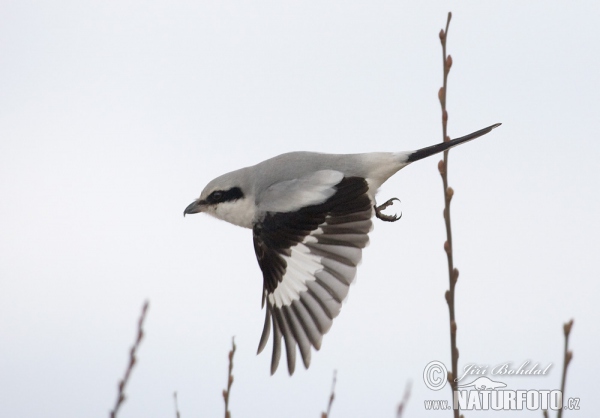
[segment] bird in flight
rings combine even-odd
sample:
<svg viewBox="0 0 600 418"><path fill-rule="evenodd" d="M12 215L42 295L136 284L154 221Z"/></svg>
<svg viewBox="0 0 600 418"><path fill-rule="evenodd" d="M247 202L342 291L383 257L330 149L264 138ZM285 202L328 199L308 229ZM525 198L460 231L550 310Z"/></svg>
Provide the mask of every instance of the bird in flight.
<svg viewBox="0 0 600 418"><path fill-rule="evenodd" d="M255 253L263 275L262 307L266 306L265 322L257 353L263 350L273 329L273 350L271 364L271 375L277 370L284 338L289 375L294 373L297 345L305 367L309 367L312 347L319 351L323 335L329 331L333 320L340 312L342 304L355 277L363 249L368 243L368 234L372 229L372 218L374 214L382 220L393 221L398 219L381 212L393 199L377 207L375 200L376 192L385 181L401 169L413 162L444 151L488 133L501 124L495 124L465 136L414 151L392 153L380 152L356 154L326 154L307 152L293 152L280 155L257 164L225 174L209 182L197 199L184 209L184 215L203 212L238 226L252 229Z"/></svg>

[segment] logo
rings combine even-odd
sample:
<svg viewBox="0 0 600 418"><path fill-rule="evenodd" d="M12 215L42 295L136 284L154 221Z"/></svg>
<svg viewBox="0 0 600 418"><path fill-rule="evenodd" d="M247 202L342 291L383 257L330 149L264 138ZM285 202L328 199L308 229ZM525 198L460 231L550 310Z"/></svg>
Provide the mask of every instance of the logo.
<svg viewBox="0 0 600 418"><path fill-rule="evenodd" d="M462 385L459 385L456 387L461 388L473 387L477 390L493 390L498 388L502 388L508 386L504 383L494 381L486 377L479 377L470 383Z"/></svg>
<svg viewBox="0 0 600 418"><path fill-rule="evenodd" d="M444 364L438 361L433 361L428 363L424 370L423 379L427 387L432 390L437 391L442 389L446 385L447 381L447 370Z"/></svg>
<svg viewBox="0 0 600 418"><path fill-rule="evenodd" d="M540 410L579 409L579 398L568 398L565 406L561 390L508 389L506 383L495 376L540 376L547 375L552 367L551 363L544 368L537 363L532 364L529 360L521 364L518 368L514 368L511 363L503 363L493 367L469 364L464 367L462 375L454 380L461 383L453 393L451 406L447 400L425 400L425 410L446 410L451 409L474 410ZM423 375L423 381L428 388L434 391L440 391L448 382L448 371L444 364L438 361L432 361L426 365ZM469 382L461 382L466 376L477 376ZM495 377L490 379L487 374Z"/></svg>

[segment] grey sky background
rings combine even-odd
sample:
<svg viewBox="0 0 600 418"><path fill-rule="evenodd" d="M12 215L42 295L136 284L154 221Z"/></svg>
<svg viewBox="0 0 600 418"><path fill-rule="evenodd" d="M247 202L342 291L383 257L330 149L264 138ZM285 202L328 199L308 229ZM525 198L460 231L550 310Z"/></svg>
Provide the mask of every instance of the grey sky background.
<svg viewBox="0 0 600 418"><path fill-rule="evenodd" d="M414 382L406 417L425 416L424 399L450 399L450 389L432 393L422 382L423 368L434 359L450 365L448 319L444 293L448 286L445 256L442 189L435 157L407 167L383 186L378 199L401 198L402 220L392 225L377 221L349 298L307 371L300 365L290 379L283 363L274 377L269 376L271 342L259 357L255 354L265 316L260 308L262 277L253 252L251 232L201 215L182 218L183 210L213 177L287 151L302 150L343 153L416 149L442 140L437 92L442 82L440 33L450 9L453 13L448 49L454 60L448 89L449 133L453 138L501 121L504 125L489 135L450 152L450 185L455 189L452 210L456 265L460 271L456 300L460 364L496 365L504 362L554 364L548 376L501 378L512 389L558 389L563 349L562 323L574 317L571 346L574 351L565 397L580 397L582 410L565 416L591 416L598 389L600 338L598 243L600 229L598 99L600 92L600 5L593 1L386 2L80 1L4 1L0 2L0 413L4 417L104 417L113 405L144 300L150 301L146 332L120 417L173 417L173 392L178 391L181 416L221 416L231 336L236 335L235 377L230 404L234 416L317 417L326 407L334 368L339 374L332 417L394 416L407 380ZM490 412L469 412L469 416L497 416ZM542 416L539 410L510 415Z"/></svg>

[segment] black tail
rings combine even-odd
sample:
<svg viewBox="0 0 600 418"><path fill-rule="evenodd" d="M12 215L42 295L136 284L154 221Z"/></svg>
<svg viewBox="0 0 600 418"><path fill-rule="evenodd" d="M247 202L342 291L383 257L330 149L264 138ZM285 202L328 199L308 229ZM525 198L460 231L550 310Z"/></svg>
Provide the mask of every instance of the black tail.
<svg viewBox="0 0 600 418"><path fill-rule="evenodd" d="M407 162L411 163L430 156L447 150L455 146L479 137L488 133L495 128L501 125L501 123L497 123L486 128L480 130L459 138L453 139L448 142L445 142L431 146L420 149L414 152L408 156Z"/></svg>

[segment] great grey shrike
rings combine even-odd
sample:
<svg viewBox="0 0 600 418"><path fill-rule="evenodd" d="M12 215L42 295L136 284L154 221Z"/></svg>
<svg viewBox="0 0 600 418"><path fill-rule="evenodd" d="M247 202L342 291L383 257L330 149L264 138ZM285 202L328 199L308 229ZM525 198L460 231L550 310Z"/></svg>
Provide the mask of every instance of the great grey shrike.
<svg viewBox="0 0 600 418"><path fill-rule="evenodd" d="M414 151L392 153L382 152L355 154L326 154L307 152L293 152L280 155L257 164L225 174L209 182L198 199L185 208L184 215L203 212L238 226L252 229L256 256L263 275L262 305L267 305L264 326L257 353L264 349L273 326L273 351L271 363L271 375L277 370L281 354L281 337L285 342L288 370L291 376L295 368L296 346L298 346L305 367L309 368L312 346L319 351L323 335L328 332L356 275L356 270L373 225L371 219L374 213L386 221L397 219L380 213L389 203L376 207L375 195L379 187L396 172L413 162L443 151L488 133L501 124L496 124L465 136Z"/></svg>

